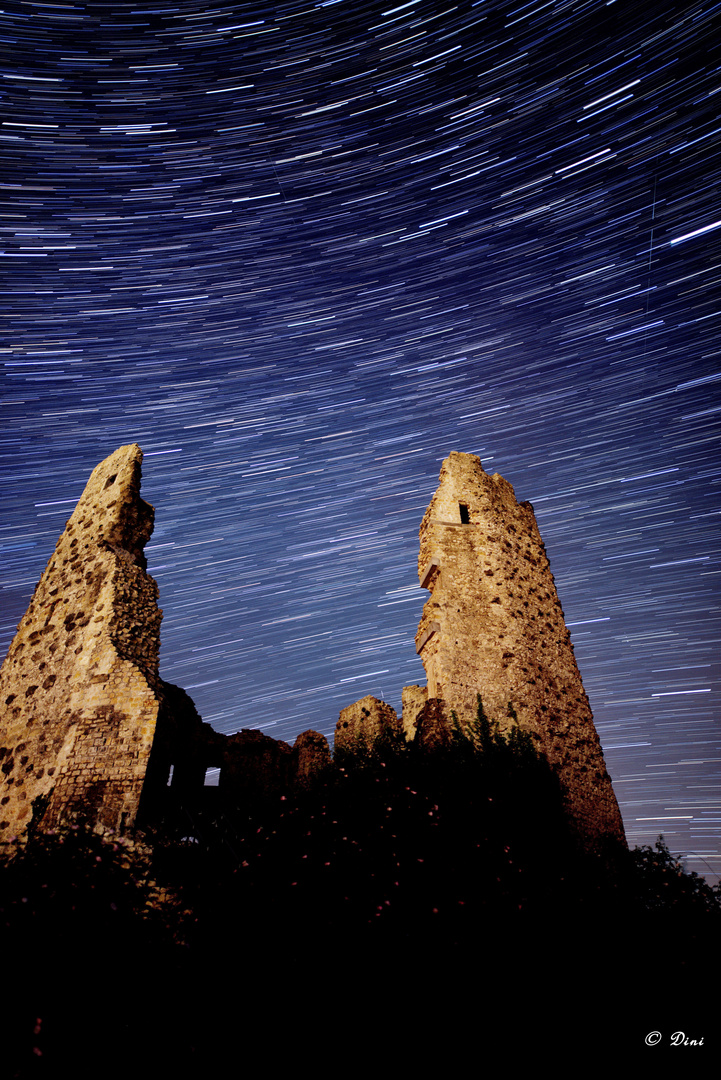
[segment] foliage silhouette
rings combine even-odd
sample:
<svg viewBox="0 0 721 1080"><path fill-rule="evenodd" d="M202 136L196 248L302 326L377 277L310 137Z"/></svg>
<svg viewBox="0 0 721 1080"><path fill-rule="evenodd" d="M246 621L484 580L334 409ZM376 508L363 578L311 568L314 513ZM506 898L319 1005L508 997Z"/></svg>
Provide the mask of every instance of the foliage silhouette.
<svg viewBox="0 0 721 1080"><path fill-rule="evenodd" d="M721 910L721 883L713 888L703 877L692 871L687 871L680 860L670 852L663 836L659 835L654 847L648 846L637 847L630 853L631 867L631 885L635 902L641 909L649 911L672 911L678 914L691 916L706 913L715 913Z"/></svg>
<svg viewBox="0 0 721 1080"><path fill-rule="evenodd" d="M80 1002L101 1032L107 1014L129 1026L145 1022L137 1013L138 972L154 972L153 1024L161 1017L173 1039L172 1060L203 1053L217 1026L212 985L232 986L234 1008L252 1009L251 997L277 972L290 980L320 969L340 986L348 972L365 971L371 983L388 970L438 987L471 964L489 986L500 986L516 971L529 980L562 966L567 980L585 979L584 955L603 955L621 979L643 943L647 982L699 975L721 936L720 894L695 874L688 874L663 842L631 852L610 876L598 860L581 856L569 835L556 776L515 723L505 732L487 717L480 699L474 723L456 733L445 751L422 753L394 734L338 755L315 788L267 797L255 806L214 803L133 842L71 828L52 835L37 835L3 867L0 934L8 969L20 974L12 1022L27 1056L34 1045L29 1015L46 1017L37 1049L50 1059L77 1028Z"/></svg>

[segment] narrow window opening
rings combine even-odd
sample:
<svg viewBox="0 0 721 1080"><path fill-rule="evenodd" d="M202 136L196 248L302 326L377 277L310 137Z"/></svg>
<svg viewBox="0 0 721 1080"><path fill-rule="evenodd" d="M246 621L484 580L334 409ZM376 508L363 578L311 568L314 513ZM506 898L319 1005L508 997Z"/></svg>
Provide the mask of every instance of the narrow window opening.
<svg viewBox="0 0 721 1080"><path fill-rule="evenodd" d="M172 784L174 771L174 765L170 765L169 773L167 781L167 785L169 788Z"/></svg>
<svg viewBox="0 0 721 1080"><path fill-rule="evenodd" d="M470 522L469 510L467 505L459 502L460 518L462 524L469 524Z"/></svg>
<svg viewBox="0 0 721 1080"><path fill-rule="evenodd" d="M205 787L215 787L219 786L220 772L220 767L210 767L206 769L204 784Z"/></svg>

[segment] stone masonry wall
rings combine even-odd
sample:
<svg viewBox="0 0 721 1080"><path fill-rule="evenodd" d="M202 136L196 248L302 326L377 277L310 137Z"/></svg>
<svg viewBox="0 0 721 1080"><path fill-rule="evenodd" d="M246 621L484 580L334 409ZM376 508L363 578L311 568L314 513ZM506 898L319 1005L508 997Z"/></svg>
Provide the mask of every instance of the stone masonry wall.
<svg viewBox="0 0 721 1080"><path fill-rule="evenodd" d="M160 613L156 583L146 573L143 549L153 529L154 510L139 495L142 452L137 445L123 446L95 468L38 585L0 672L0 840L20 835L31 820L33 801L42 796L46 827L78 811L111 828L131 824L135 818L156 723L161 694L158 664Z"/></svg>
<svg viewBox="0 0 721 1080"><path fill-rule="evenodd" d="M453 452L442 464L439 486L423 519L420 532L419 579L430 591L415 640L428 676L428 699L440 699L466 724L475 716L480 693L487 715L504 729L516 721L531 734L561 779L569 813L585 843L591 847L610 837L625 844L623 825L545 551L531 504L517 502L512 486L499 475L487 476L478 457Z"/></svg>
<svg viewBox="0 0 721 1080"><path fill-rule="evenodd" d="M222 736L203 724L186 693L163 682L158 667L160 613L156 583L147 575L143 549L152 532L154 511L139 495L142 451L134 445L122 447L96 467L39 583L0 672L0 843L21 836L33 818L45 829L75 816L112 829L131 828L140 814L162 814L170 791L183 798L202 789L206 767L220 767L220 788L230 796L307 784L327 767L331 757L324 737L306 731L292 749L254 731ZM560 778L570 816L587 848L611 839L625 843L621 819L532 507L516 501L512 486L500 476L487 476L476 456L452 453L441 468L440 485L421 523L419 577L430 592L415 641L428 676L428 686L404 688L402 720L388 704L369 696L342 710L336 730L335 749L354 749L390 737L412 739L429 749L442 745L454 711L463 725L474 719L479 692L488 716L505 729L515 722L531 733Z"/></svg>
<svg viewBox="0 0 721 1080"><path fill-rule="evenodd" d="M403 726L394 709L386 703L369 695L341 710L335 732L334 747L336 751L341 750L357 751L363 747L371 748L377 740L385 738L403 737Z"/></svg>
<svg viewBox="0 0 721 1080"><path fill-rule="evenodd" d="M416 735L418 715L424 707L428 698L428 692L427 687L413 685L402 688L402 724L405 737L408 742L413 741Z"/></svg>
<svg viewBox="0 0 721 1080"><path fill-rule="evenodd" d="M252 730L224 736L203 723L186 692L161 680L159 673L160 622L157 584L147 574L143 551L153 529L154 510L140 498L142 450L135 445L122 447L96 467L38 585L0 672L0 843L21 838L32 819L44 830L78 817L94 826L122 830L156 821L179 806L196 807L204 798L206 769L219 768L219 792L230 799L252 800L281 790L309 786L331 762L326 738L313 731L301 733L293 747Z"/></svg>

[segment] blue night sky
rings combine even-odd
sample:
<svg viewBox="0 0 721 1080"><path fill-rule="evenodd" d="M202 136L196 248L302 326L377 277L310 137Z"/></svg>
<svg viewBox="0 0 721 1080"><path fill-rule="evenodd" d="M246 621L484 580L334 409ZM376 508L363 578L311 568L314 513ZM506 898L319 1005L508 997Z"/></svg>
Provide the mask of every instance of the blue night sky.
<svg viewBox="0 0 721 1080"><path fill-rule="evenodd" d="M426 680L413 641L424 598L415 575L419 524L449 450L474 453L535 507L631 844L654 842L658 834L700 874L721 873L721 726L718 719L719 287L721 272L719 5L624 2L336 2L104 4L11 2L1 14L3 335L1 640L4 651L93 466L120 445L138 441L145 452L143 496L156 506L156 529L146 552L164 607L161 674L190 691L204 719L224 733L252 726L289 741L310 726L330 736L341 708L369 692L400 708L401 686Z"/></svg>

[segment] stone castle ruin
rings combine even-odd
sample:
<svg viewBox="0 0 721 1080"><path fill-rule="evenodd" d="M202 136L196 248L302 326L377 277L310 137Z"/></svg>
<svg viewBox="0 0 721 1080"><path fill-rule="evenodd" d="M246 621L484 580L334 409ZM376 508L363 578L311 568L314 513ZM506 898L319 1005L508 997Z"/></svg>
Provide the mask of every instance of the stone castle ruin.
<svg viewBox="0 0 721 1080"><path fill-rule="evenodd" d="M78 817L106 829L123 830L154 819L171 800L183 800L202 790L208 768L219 768L221 785L235 785L253 795L276 783L304 783L331 758L325 738L313 732L300 735L292 748L254 730L223 737L201 721L188 694L159 677L160 612L156 582L147 574L143 550L153 530L154 509L140 497L142 451L138 445L123 446L95 468L38 585L0 672L0 843L20 837L31 822L46 830Z"/></svg>
<svg viewBox="0 0 721 1080"><path fill-rule="evenodd" d="M326 738L313 730L299 735L293 747L250 729L226 737L202 722L188 694L160 678L158 662L160 621L157 584L148 576L143 551L153 529L154 509L140 498L141 448L125 445L96 467L39 583L0 672L0 842L21 838L28 826L45 830L80 817L97 827L123 830L155 821L175 802L200 797L208 768L220 769L218 792L240 801L309 785L331 762ZM342 710L336 730L335 749L371 744L388 733L431 750L447 741L455 723L465 726L474 718L480 693L487 715L503 729L516 723L532 737L559 777L569 817L585 847L591 850L610 840L625 844L623 826L532 507L516 501L511 485L498 475L488 476L474 455L452 453L442 465L439 487L420 525L420 585L430 590L416 638L429 686L404 688L402 718L387 704L369 696Z"/></svg>
<svg viewBox="0 0 721 1080"><path fill-rule="evenodd" d="M504 730L516 724L529 733L560 779L568 813L578 832L593 846L608 836L625 843L623 824L565 622L546 552L530 502L517 503L511 484L498 474L488 476L475 455L452 453L442 464L439 484L420 526L419 581L431 594L423 611L415 642L427 675L427 712L408 716L404 704L404 723L410 736L428 713L455 712L463 726L475 717L480 694L486 714Z"/></svg>

